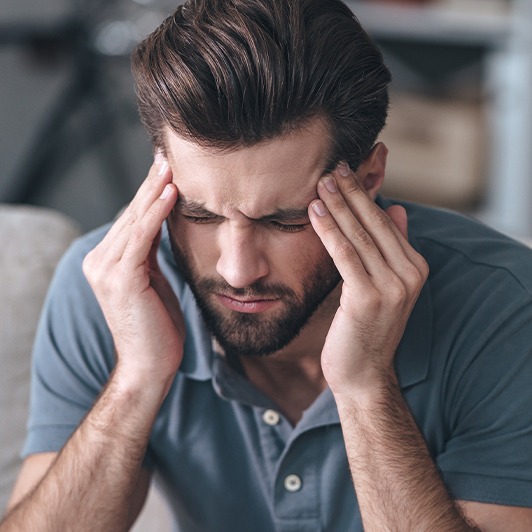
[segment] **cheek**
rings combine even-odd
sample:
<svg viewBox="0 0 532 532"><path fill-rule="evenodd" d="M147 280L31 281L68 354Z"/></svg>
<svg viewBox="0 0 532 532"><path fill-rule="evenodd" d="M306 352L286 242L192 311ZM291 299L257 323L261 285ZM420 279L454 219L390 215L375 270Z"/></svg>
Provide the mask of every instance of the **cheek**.
<svg viewBox="0 0 532 532"><path fill-rule="evenodd" d="M207 229L212 226L204 226L191 224L179 219L178 217L168 219L168 224L174 244L179 248L189 264L198 272L209 267L210 263L215 259L216 247L214 243L216 238L214 231Z"/></svg>
<svg viewBox="0 0 532 532"><path fill-rule="evenodd" d="M329 256L318 235L310 228L303 232L290 235L283 235L273 239L270 249L275 249L275 258L278 271L283 272L285 276L290 272L296 278L300 281L306 278L309 271L313 271L322 264L329 261Z"/></svg>
<svg viewBox="0 0 532 532"><path fill-rule="evenodd" d="M217 234L215 226L205 225L197 225L184 223L179 230L179 238L181 238L183 248L185 249L188 256L199 270L205 270L214 268L218 259L217 244Z"/></svg>
<svg viewBox="0 0 532 532"><path fill-rule="evenodd" d="M322 242L317 234L310 225L305 231L301 233L301 238L297 248L297 255L305 256L309 259L315 260L317 258L327 254L327 252Z"/></svg>

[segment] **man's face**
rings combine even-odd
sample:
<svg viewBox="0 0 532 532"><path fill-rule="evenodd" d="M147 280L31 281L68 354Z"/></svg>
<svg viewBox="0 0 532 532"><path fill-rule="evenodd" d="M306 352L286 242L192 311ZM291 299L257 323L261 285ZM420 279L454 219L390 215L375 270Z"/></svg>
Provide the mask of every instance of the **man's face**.
<svg viewBox="0 0 532 532"><path fill-rule="evenodd" d="M179 192L179 200L169 218L168 223L175 260L194 293L206 324L226 353L241 355L265 355L275 352L289 344L299 333L319 306L341 279L337 270L311 225L307 215L307 206L316 196L316 185L325 168L329 143L325 128L320 121L314 121L309 127L260 145L224 153L202 148L167 131L168 157Z"/></svg>

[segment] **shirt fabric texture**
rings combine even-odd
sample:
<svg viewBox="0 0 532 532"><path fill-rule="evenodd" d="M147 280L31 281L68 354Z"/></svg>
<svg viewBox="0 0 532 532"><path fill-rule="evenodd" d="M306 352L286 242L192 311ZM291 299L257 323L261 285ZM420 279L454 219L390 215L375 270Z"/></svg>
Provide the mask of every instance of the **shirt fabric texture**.
<svg viewBox="0 0 532 532"><path fill-rule="evenodd" d="M408 212L410 242L428 261L431 272L416 304L396 354L396 368L402 392L450 493L457 499L518 506L532 506L532 251L475 221L453 213L403 202ZM294 428L278 411L277 406L234 370L214 351L191 291L175 268L165 227L159 253L160 265L180 300L187 327L184 360L153 427L145 465L153 469L170 501L178 530L194 532L252 531L257 532L362 531L360 514L348 466L337 409L331 392L326 388ZM35 342L30 417L23 455L60 450L92 405L108 379L114 363L113 341L97 302L80 268L84 255L101 240L109 226L80 238L61 261L48 295ZM379 198L381 207L392 203Z"/></svg>

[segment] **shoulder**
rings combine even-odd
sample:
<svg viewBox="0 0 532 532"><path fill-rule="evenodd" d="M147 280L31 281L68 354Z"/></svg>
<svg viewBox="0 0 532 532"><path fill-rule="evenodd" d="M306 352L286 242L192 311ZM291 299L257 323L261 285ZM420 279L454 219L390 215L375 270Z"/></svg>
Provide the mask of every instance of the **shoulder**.
<svg viewBox="0 0 532 532"><path fill-rule="evenodd" d="M526 299L532 298L532 249L474 219L452 211L405 202L400 202L407 210L412 243L430 264L433 279L437 274L445 277L445 274L467 276L476 276L475 286L483 279L497 280L521 293L522 297Z"/></svg>
<svg viewBox="0 0 532 532"><path fill-rule="evenodd" d="M74 240L63 256L58 266L56 276L66 277L70 278L77 277L83 277L81 266L85 257L92 249L98 245L110 229L111 224L107 224L81 236Z"/></svg>
<svg viewBox="0 0 532 532"><path fill-rule="evenodd" d="M427 296L422 311L430 339L428 373L423 385L406 393L417 421L423 431L447 486L456 498L517 506L528 505L530 500L532 472L529 456L532 421L530 380L532 376L532 251L525 246L471 218L452 212L399 201L408 211L409 229L412 244L426 258L431 270L425 290ZM416 338L426 332L418 328L413 331Z"/></svg>
<svg viewBox="0 0 532 532"><path fill-rule="evenodd" d="M475 220L453 212L406 203L413 243L429 264L430 272L426 288L430 302L425 309L430 315L430 324L432 348L431 366L441 383L449 418L462 407L481 404L488 397L492 397L491 409L498 412L510 398L517 393L526 399L521 405L521 419L527 411L526 403L532 398L529 382L532 375L532 270L532 249L494 230Z"/></svg>

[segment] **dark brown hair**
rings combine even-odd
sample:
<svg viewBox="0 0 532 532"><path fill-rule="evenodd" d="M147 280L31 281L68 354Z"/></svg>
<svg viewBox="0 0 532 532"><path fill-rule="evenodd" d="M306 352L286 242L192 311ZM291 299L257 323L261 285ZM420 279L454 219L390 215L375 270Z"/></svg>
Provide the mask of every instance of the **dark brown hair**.
<svg viewBox="0 0 532 532"><path fill-rule="evenodd" d="M156 148L164 148L164 127L168 125L177 135L208 147L227 149L250 146L306 124L311 119L322 116L326 121L332 141L330 166L344 159L355 169L369 153L386 121L390 75L380 52L349 9L339 0L190 0L182 5L133 51L132 62L141 117Z"/></svg>

